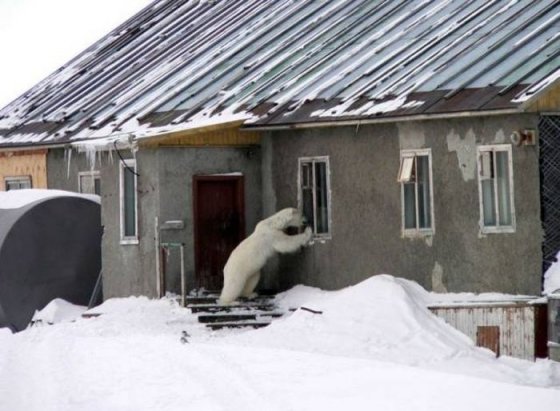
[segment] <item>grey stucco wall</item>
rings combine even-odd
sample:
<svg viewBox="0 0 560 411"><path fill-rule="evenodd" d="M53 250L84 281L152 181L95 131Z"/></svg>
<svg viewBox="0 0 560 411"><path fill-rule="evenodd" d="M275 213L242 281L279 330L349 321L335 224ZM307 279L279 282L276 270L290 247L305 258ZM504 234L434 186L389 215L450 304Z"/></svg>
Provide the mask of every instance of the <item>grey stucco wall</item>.
<svg viewBox="0 0 560 411"><path fill-rule="evenodd" d="M101 164L104 164L105 157L96 159L94 164L90 163L84 154L73 151L71 155L62 148L60 149L49 149L47 157L47 186L51 189L57 189L78 192L79 188L78 176L79 172L84 172L94 170L98 170Z"/></svg>
<svg viewBox="0 0 560 411"><path fill-rule="evenodd" d="M261 159L260 146L234 148L175 148L141 149L136 154L138 176L138 224L139 244L120 244L119 159L116 153L99 154L93 167L84 154L73 152L69 163L63 149L48 151L48 183L50 188L78 191L78 173L82 171L99 170L101 175L103 240L102 244L103 266L103 289L105 298L133 295L146 295L152 297L156 295L155 254L154 232L155 216L159 216L160 224L168 220L184 220L184 230L162 231L162 241L185 243L185 264L188 290L195 288L194 245L192 195L192 180L194 175L223 174L237 172L244 174L245 192L245 211L246 233L250 234L262 216L261 179ZM180 272L179 255L177 250L171 256L168 262L166 281L166 291L180 293ZM130 152L124 150L120 153L126 158L133 158Z"/></svg>
<svg viewBox="0 0 560 411"><path fill-rule="evenodd" d="M263 174L274 189L264 191L264 209L297 206L297 167L299 157L314 156L329 156L332 194L332 239L314 245L293 256L282 256L277 272L277 282L284 288L300 283L332 289L354 284L374 274L387 273L417 281L426 288L441 291L505 292L535 294L541 291L541 242L538 146L513 147L514 200L517 224L515 233L481 235L479 228L479 196L476 169L476 145L510 142L509 137L514 130L537 127L538 117L530 115L504 116L380 124L357 127L338 127L272 132L263 141ZM401 232L401 190L397 180L400 149L432 148L435 233L432 237L416 239L403 238Z"/></svg>
<svg viewBox="0 0 560 411"><path fill-rule="evenodd" d="M118 162L102 169L103 211L103 219L105 226L105 232L103 244L104 293L105 297L132 295L141 295L156 296L154 228L156 215L161 223L170 220L182 220L185 226L183 230L162 231L161 241L185 243L185 265L188 291L195 287L193 231L192 186L193 175L202 175L241 172L245 178L246 231L251 232L261 215L260 192L261 188L260 165L260 149L254 148L167 148L139 150L136 155L138 174L139 245L121 245L119 227L119 169ZM166 283L166 291L180 293L180 275L179 254L176 250L168 260Z"/></svg>

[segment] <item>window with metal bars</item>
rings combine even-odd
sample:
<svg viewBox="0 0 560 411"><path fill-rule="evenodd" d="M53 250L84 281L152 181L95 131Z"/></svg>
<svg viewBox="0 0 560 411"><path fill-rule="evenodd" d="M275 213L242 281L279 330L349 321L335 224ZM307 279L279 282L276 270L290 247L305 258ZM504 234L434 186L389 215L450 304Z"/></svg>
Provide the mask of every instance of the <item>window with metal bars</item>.
<svg viewBox="0 0 560 411"><path fill-rule="evenodd" d="M477 150L478 162L479 199L480 203L480 224L481 232L486 233L506 233L515 231L515 219L513 189L513 178L511 145L499 145L479 146Z"/></svg>
<svg viewBox="0 0 560 411"><path fill-rule="evenodd" d="M120 198L121 244L138 244L138 224L137 211L138 207L137 198L137 184L136 165L136 161L127 159L120 163Z"/></svg>
<svg viewBox="0 0 560 411"><path fill-rule="evenodd" d="M13 177L7 177L4 179L5 185L5 189L6 191L22 189L28 189L32 188L31 176L17 176Z"/></svg>
<svg viewBox="0 0 560 411"><path fill-rule="evenodd" d="M402 231L404 236L433 235L434 230L432 180L431 161L431 149L423 149L421 150L405 150L401 151L398 181L401 185L402 215Z"/></svg>
<svg viewBox="0 0 560 411"><path fill-rule="evenodd" d="M307 157L299 159L299 164L298 183L299 191L298 202L299 208L305 218L308 225L312 227L315 238L330 238L331 232L330 190L330 182L329 157Z"/></svg>

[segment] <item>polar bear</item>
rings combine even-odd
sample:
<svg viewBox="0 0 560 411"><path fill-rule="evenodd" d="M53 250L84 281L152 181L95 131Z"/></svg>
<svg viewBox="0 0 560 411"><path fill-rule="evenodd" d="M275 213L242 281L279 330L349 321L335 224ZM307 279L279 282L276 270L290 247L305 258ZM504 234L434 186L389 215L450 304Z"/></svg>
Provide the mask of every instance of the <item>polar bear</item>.
<svg viewBox="0 0 560 411"><path fill-rule="evenodd" d="M259 222L253 233L239 244L232 252L224 268L224 285L218 302L225 305L230 304L240 296L251 298L255 296L254 290L260 278L260 271L270 257L277 253L293 253L310 242L312 235L312 229L308 226L302 234L288 235L284 231L291 227L301 227L304 223L301 213L296 208L285 208L268 218Z"/></svg>

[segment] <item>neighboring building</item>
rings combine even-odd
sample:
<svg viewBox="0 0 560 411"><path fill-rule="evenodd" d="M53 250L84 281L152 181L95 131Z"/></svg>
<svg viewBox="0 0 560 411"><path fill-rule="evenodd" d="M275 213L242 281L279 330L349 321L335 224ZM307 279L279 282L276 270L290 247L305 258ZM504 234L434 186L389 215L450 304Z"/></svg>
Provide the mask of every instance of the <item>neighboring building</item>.
<svg viewBox="0 0 560 411"><path fill-rule="evenodd" d="M5 191L17 189L36 188L47 188L46 158L47 150L42 150L34 150L20 151L16 150L0 151L0 191Z"/></svg>
<svg viewBox="0 0 560 411"><path fill-rule="evenodd" d="M184 243L188 288L219 288L223 262L237 242L253 229L258 220L286 206L299 206L315 228L315 244L294 256L270 263L262 287L280 289L300 282L331 289L353 284L371 275L385 272L412 279L435 291L495 291L538 295L543 271L560 248L560 160L560 68L559 3L553 0L508 2L416 1L409 2L240 0L204 1L158 0L122 25L0 112L0 150L46 149L48 187L102 193L104 296L156 295L165 290L179 291L179 264L176 251L162 253L158 243Z"/></svg>

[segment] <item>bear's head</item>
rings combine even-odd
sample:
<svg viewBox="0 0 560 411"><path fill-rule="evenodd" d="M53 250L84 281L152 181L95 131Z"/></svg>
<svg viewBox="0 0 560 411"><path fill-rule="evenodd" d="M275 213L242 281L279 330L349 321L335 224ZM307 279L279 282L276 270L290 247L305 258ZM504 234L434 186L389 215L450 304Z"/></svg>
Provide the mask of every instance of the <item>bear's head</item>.
<svg viewBox="0 0 560 411"><path fill-rule="evenodd" d="M304 225L304 219L300 212L295 208L286 208L279 211L264 221L266 222L269 227L281 231L283 231L289 227L295 227L299 228Z"/></svg>

